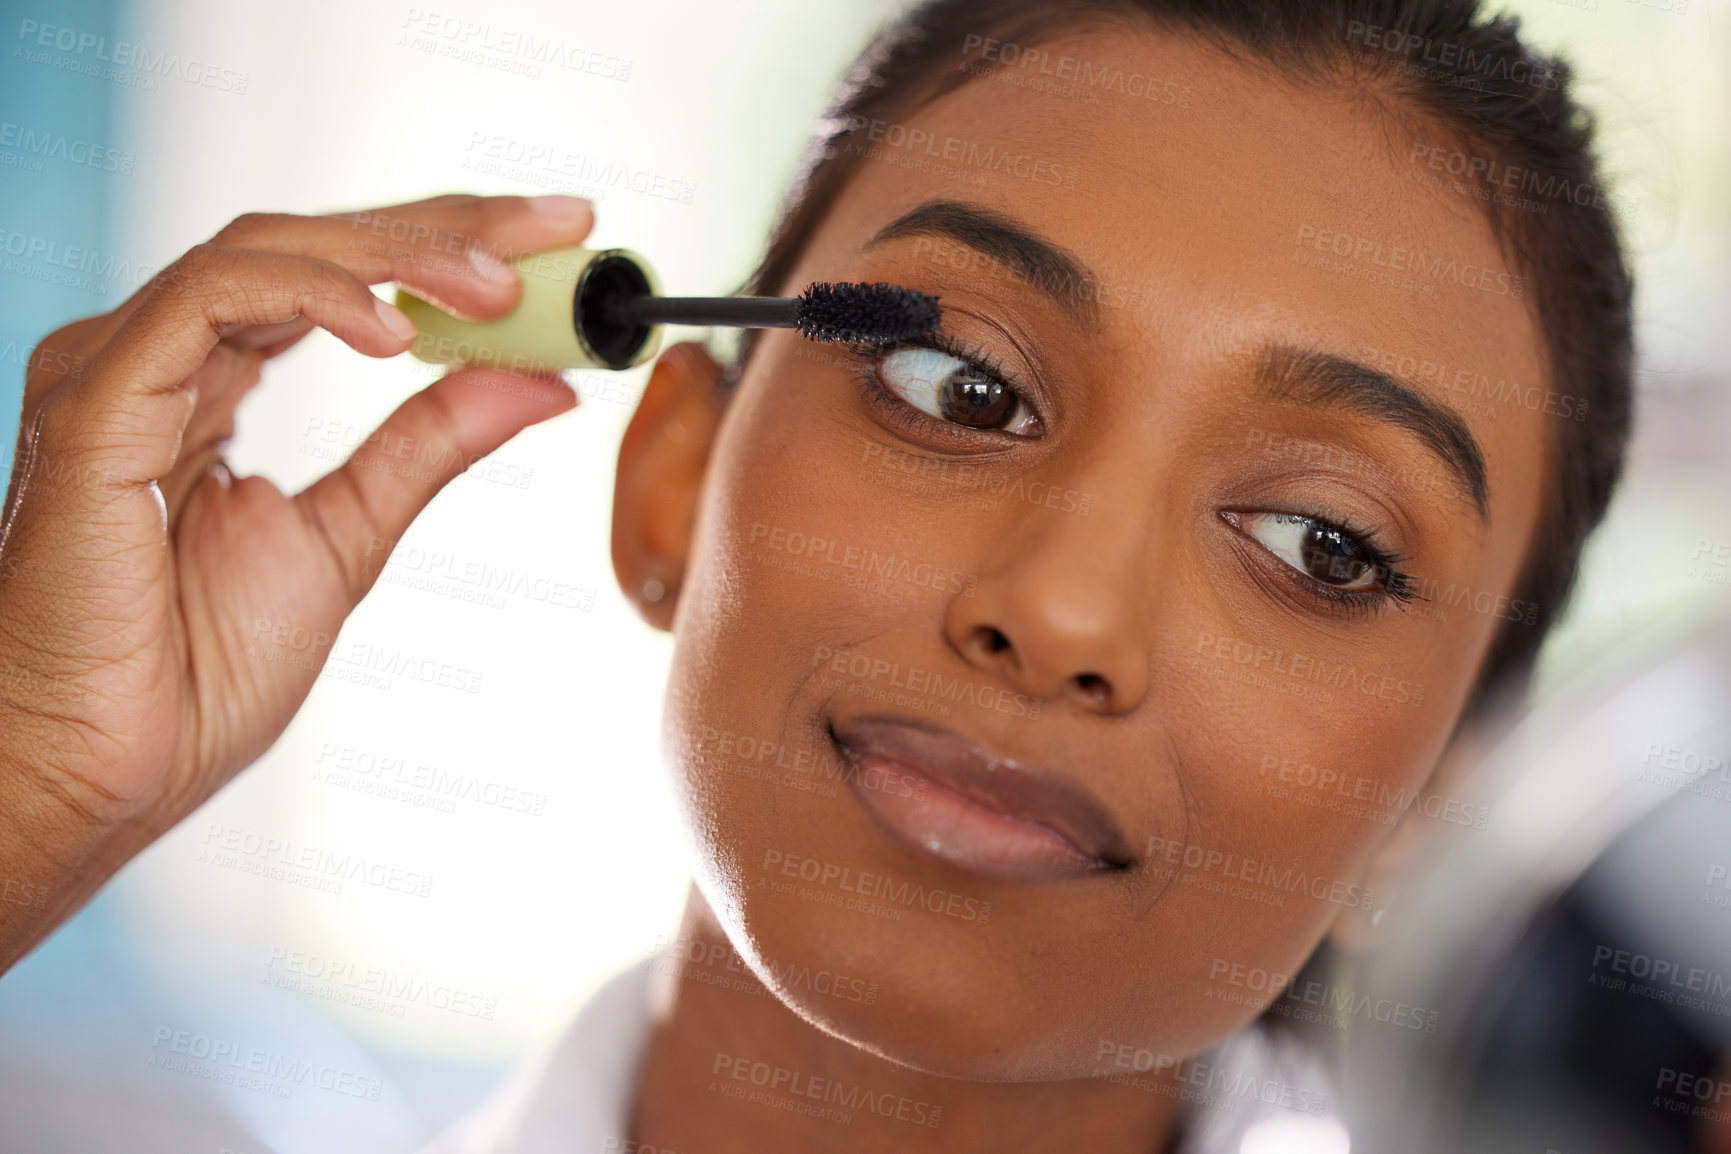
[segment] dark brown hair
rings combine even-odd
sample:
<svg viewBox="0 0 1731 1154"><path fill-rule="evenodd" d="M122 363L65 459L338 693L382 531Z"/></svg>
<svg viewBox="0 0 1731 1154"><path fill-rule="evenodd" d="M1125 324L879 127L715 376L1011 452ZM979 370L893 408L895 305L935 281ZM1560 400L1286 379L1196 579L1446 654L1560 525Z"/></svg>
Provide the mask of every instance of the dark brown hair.
<svg viewBox="0 0 1731 1154"><path fill-rule="evenodd" d="M750 282L754 292L777 293L868 150L851 139L865 124L895 122L1015 57L990 43L1033 49L1064 33L1141 21L1199 36L1236 59L1274 67L1300 82L1358 85L1398 112L1441 126L1465 162L1459 175L1476 186L1493 230L1525 283L1547 347L1552 386L1579 419L1558 419L1548 488L1535 538L1513 598L1537 609L1519 621L1505 620L1484 661L1467 714L1525 687L1541 642L1570 594L1584 540L1603 515L1623 462L1631 422L1631 282L1592 153L1593 119L1570 98L1568 64L1536 54L1521 42L1515 18L1485 18L1474 0L926 0L882 32L850 69L803 161L764 259ZM755 343L748 332L738 354L741 369ZM1511 172L1525 195L1513 198L1504 191Z"/></svg>

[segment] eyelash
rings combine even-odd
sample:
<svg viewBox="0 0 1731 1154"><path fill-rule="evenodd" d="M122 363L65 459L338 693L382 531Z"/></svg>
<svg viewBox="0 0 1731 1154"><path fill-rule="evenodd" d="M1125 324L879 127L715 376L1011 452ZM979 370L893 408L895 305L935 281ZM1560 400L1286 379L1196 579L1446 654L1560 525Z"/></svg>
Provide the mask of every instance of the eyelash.
<svg viewBox="0 0 1731 1154"><path fill-rule="evenodd" d="M877 361L890 353L905 349L930 349L952 356L987 375L1015 395L1039 416L1038 410L1025 391L1014 384L1009 374L991 354L940 330L912 340L871 344L859 343L848 346L850 351L861 360L853 369L854 379L864 397L883 411L887 417L904 429L930 429L934 426L963 435L983 432L936 418L911 405L888 388L878 375Z"/></svg>
<svg viewBox="0 0 1731 1154"><path fill-rule="evenodd" d="M1382 588L1373 590L1345 590L1329 586L1300 571L1242 529L1238 530L1254 545L1265 552L1298 587L1311 594L1317 602L1327 601L1329 611L1350 617L1380 612L1392 604L1404 612L1407 602L1429 600L1417 594L1413 576L1395 567L1406 561L1405 556L1378 545L1376 530L1356 526L1350 518L1296 509L1256 510L1256 512L1301 517L1327 529L1335 530L1352 539L1363 549L1377 570Z"/></svg>

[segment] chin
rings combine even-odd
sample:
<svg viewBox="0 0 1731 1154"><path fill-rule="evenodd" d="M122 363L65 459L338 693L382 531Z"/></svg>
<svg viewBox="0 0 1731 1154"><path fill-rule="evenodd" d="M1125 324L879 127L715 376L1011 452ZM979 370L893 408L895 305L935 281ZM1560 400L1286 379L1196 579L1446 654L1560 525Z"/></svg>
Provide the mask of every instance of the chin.
<svg viewBox="0 0 1731 1154"><path fill-rule="evenodd" d="M1185 1055L1204 1049L1239 1023L1186 1021L1182 1038L1155 1024L1173 1021L1128 989L1105 995L1093 976L1049 972L1036 964L1041 954L1011 924L957 927L874 920L851 911L813 906L797 897L749 890L742 894L699 881L729 940L782 1004L814 1027L890 1062L934 1075L981 1082L1052 1081L1109 1074L1116 1069L1098 1055L1104 1038L1161 1053ZM1117 1010L1126 1004L1138 1004L1135 1021ZM824 992L844 982L848 997ZM1078 1001L1086 990L1092 1005Z"/></svg>

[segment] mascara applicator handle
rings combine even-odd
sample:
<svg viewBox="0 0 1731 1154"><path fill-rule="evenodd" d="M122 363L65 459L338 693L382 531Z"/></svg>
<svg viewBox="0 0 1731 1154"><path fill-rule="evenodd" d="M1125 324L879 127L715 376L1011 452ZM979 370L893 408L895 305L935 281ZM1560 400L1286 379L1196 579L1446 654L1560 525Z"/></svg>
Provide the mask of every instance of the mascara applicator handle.
<svg viewBox="0 0 1731 1154"><path fill-rule="evenodd" d="M609 303L610 316L619 323L644 325L669 324L758 328L793 328L798 326L798 300L791 298L760 297L686 298L644 296L620 297Z"/></svg>

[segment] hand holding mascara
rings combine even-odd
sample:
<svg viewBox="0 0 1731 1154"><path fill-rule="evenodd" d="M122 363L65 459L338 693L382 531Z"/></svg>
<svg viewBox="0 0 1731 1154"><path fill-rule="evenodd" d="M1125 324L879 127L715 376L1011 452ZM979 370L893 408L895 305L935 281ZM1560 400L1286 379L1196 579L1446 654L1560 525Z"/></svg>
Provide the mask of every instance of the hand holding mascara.
<svg viewBox="0 0 1731 1154"><path fill-rule="evenodd" d="M642 258L624 249L592 250L579 247L532 254L514 262L522 277L523 295L514 311L492 322L464 321L399 288L396 302L420 330L410 353L427 363L466 363L522 372L551 372L566 368L596 367L620 371L645 362L659 350L662 324L796 329L812 341L883 342L910 339L939 328L942 313L935 297L885 283L815 283L798 297L671 298L659 296L654 278Z"/></svg>

